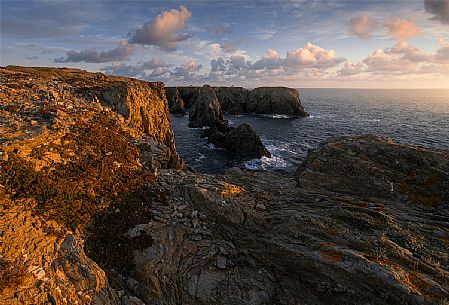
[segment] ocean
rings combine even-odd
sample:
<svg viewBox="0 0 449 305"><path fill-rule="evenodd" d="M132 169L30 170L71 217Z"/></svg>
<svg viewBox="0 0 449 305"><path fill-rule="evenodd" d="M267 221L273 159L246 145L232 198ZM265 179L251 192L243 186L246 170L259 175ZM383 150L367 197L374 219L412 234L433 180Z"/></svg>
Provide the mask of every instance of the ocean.
<svg viewBox="0 0 449 305"><path fill-rule="evenodd" d="M333 136L372 134L380 136L387 136L398 142L440 149L449 149L449 90L441 89L414 89L410 90L394 89L299 89L301 102L310 116L306 118L291 118L281 115L252 115L226 116L232 126L237 126L242 123L249 123L255 128L262 141L271 153L273 157L239 163L229 157L225 151L216 148L201 137L202 130L188 128L188 116L171 116L177 149L188 165L201 172L208 173L222 172L233 166L238 166L253 170L293 172L306 157L309 150L318 147L319 143Z"/></svg>

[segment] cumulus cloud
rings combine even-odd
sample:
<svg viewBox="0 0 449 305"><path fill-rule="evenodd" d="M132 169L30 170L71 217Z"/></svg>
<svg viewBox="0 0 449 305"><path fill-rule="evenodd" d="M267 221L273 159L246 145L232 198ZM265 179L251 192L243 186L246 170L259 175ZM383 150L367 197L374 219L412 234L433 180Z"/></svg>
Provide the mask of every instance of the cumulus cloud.
<svg viewBox="0 0 449 305"><path fill-rule="evenodd" d="M401 76L409 76L421 74L447 74L449 70L449 42L442 39L438 40L439 48L433 53L428 53L418 48L403 41L398 42L392 47L373 51L360 63L354 64L350 63L346 63L344 67L337 72L337 76L351 76L365 73L369 76L386 76L391 77L396 75Z"/></svg>
<svg viewBox="0 0 449 305"><path fill-rule="evenodd" d="M211 69L208 77L215 79L241 79L256 78L260 79L275 76L279 78L289 77L293 75L313 75L313 77L325 74L327 69L337 66L346 60L345 58L336 56L334 50L325 49L311 43L307 43L303 48L295 49L287 52L286 57L281 57L277 51L269 48L260 59L254 62L247 60L245 56L237 55L231 56L227 59L220 58L211 60Z"/></svg>
<svg viewBox="0 0 449 305"><path fill-rule="evenodd" d="M449 0L425 0L424 2L425 6L425 10L434 16L430 19L433 20L437 20L444 24L449 24Z"/></svg>
<svg viewBox="0 0 449 305"><path fill-rule="evenodd" d="M404 19L391 19L385 21L385 25L388 29L389 33L392 37L397 39L403 41L416 36L421 33L421 30L417 28L417 26L412 21Z"/></svg>
<svg viewBox="0 0 449 305"><path fill-rule="evenodd" d="M357 17L351 18L350 23L350 33L360 38L367 39L371 37L372 33L376 27L377 23L368 16L364 15L363 16L359 16Z"/></svg>
<svg viewBox="0 0 449 305"><path fill-rule="evenodd" d="M346 62L343 68L337 71L337 74L341 76L349 76L359 74L364 72L364 65L361 63L354 64L349 62Z"/></svg>
<svg viewBox="0 0 449 305"><path fill-rule="evenodd" d="M195 72L199 71L202 67L202 65L193 60L191 60L179 66L175 67L172 73L173 76L176 77L187 78L190 76L194 76Z"/></svg>
<svg viewBox="0 0 449 305"><path fill-rule="evenodd" d="M153 20L147 21L141 28L134 31L129 43L147 45L155 45L167 50L176 50L177 42L183 41L188 39L192 36L185 33L181 33L182 30L186 28L188 22L192 15L190 11L185 6L180 6L179 10L177 9L171 9L160 14Z"/></svg>
<svg viewBox="0 0 449 305"><path fill-rule="evenodd" d="M112 50L100 52L94 49L79 51L71 50L66 52L66 57L62 57L55 59L55 62L61 63L74 62L96 63L100 63L116 61L120 61L129 60L130 55L132 55L133 51L133 47L127 41L123 40L119 44L116 48L112 49Z"/></svg>
<svg viewBox="0 0 449 305"><path fill-rule="evenodd" d="M333 67L347 60L342 57L336 57L335 51L331 49L325 49L309 42L302 48L296 49L287 52L287 55L285 59L286 66L297 68L316 68L320 69Z"/></svg>
<svg viewBox="0 0 449 305"><path fill-rule="evenodd" d="M108 66L101 68L101 70L108 74L134 77L138 76L143 78L146 74L146 71L153 70L151 74L157 74L162 75L164 70L166 74L168 70L167 65L162 59L158 58L152 58L151 60L138 63L134 65L127 65L122 62L115 62Z"/></svg>

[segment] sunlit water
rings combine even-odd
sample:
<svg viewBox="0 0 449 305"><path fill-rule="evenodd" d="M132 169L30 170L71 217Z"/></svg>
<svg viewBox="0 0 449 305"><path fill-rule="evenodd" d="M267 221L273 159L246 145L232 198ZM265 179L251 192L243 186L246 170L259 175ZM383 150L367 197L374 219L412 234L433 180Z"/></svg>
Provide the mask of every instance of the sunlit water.
<svg viewBox="0 0 449 305"><path fill-rule="evenodd" d="M294 171L298 165L306 156L309 149L317 147L320 142L332 136L371 134L390 137L399 142L441 149L449 149L449 90L393 90L343 89L300 89L301 102L311 116L307 118L285 118L285 116L257 116L253 115L227 116L232 126L237 126L242 123L249 123L254 127L264 143L272 154L272 158L265 158L238 164L231 160L224 151L207 144L207 140L200 137L202 130L187 128L188 116L180 117L172 116L172 124L174 129L177 148L179 152L189 165L203 172L220 172L231 166L238 165L257 170L279 171Z"/></svg>

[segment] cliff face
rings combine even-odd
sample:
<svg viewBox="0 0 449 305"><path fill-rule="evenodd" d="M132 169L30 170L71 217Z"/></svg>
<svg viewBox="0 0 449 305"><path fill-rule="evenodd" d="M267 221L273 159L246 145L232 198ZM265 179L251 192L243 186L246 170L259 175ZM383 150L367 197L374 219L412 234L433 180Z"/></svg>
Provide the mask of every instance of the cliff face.
<svg viewBox="0 0 449 305"><path fill-rule="evenodd" d="M46 302L76 304L117 304L119 298L109 285L103 270L84 254L81 230L91 219L124 196L132 197L135 191L153 181L152 171L156 168L184 168L183 162L176 151L163 84L146 82L68 69L6 67L0 69L0 216L0 258L1 288L0 304L42 304Z"/></svg>
<svg viewBox="0 0 449 305"><path fill-rule="evenodd" d="M299 94L297 90L285 87L263 87L250 90L240 87L212 87L215 93L223 111L223 112L233 114L249 113L262 114L281 114L295 116L308 116L308 114L304 109L300 101ZM170 91L176 89L183 101L184 109L192 107L194 103L194 97L201 87L170 87ZM168 103L172 103L171 98Z"/></svg>

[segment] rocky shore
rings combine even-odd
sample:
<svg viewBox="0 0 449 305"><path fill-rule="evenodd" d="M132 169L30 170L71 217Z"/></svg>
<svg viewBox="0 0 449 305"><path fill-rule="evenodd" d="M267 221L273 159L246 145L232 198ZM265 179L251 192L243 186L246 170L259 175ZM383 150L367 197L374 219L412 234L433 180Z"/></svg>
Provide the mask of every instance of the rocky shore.
<svg viewBox="0 0 449 305"><path fill-rule="evenodd" d="M205 175L187 171L176 151L164 85L70 69L7 67L0 70L0 303L5 304L287 304L325 305L350 304L447 304L449 297L449 152L398 144L389 139L371 136L332 138L311 153L294 175L243 171L235 167L224 174ZM178 90L179 102L197 89ZM245 125L237 134L249 132ZM203 93L211 95L209 88Z"/></svg>

